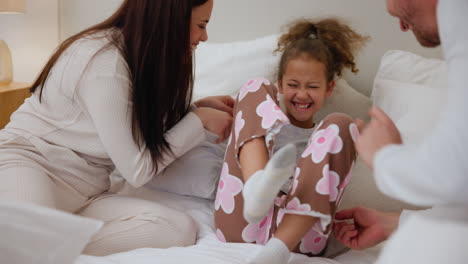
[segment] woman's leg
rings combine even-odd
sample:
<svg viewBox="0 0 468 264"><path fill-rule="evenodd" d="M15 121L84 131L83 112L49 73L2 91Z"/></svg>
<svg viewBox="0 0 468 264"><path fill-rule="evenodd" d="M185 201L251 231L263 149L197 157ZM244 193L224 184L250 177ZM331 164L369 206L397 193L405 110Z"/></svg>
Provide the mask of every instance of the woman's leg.
<svg viewBox="0 0 468 264"><path fill-rule="evenodd" d="M242 87L237 99L234 109L234 123L225 156L215 202L215 220L218 236L221 241L234 242L253 242L265 244L270 235L271 217L254 225L248 224L243 215L244 205L256 199L248 198L257 196L255 187L244 189L244 181L247 185L263 178L261 172L269 160L273 147L274 138L284 124L289 123L288 119L280 109L276 97L278 90L265 79L256 79L248 82ZM244 197L249 200L244 202ZM271 208L266 208L266 213Z"/></svg>
<svg viewBox="0 0 468 264"><path fill-rule="evenodd" d="M139 248L158 248L181 247L193 245L196 240L197 228L195 223L192 218L184 213L159 204L155 202L111 194L107 194L95 200L88 206L82 210L79 214L86 217L104 221L104 226L93 237L83 252L83 254L99 256L107 255L132 250Z"/></svg>
<svg viewBox="0 0 468 264"><path fill-rule="evenodd" d="M54 183L46 173L38 168L20 165L16 166L4 166L0 167L0 179L2 183L0 186L0 199L5 200L11 200L30 203L37 205L55 209L56 208L55 189Z"/></svg>
<svg viewBox="0 0 468 264"><path fill-rule="evenodd" d="M14 157L3 152L0 157L0 209L5 215L1 218L0 233L9 240L0 246L0 254L5 263L36 263L40 264L53 263L72 263L81 253L93 233L100 228L101 223L57 210L72 212L84 202L85 198L74 194L77 192L69 189L49 176L47 172L32 162L25 160L20 157Z"/></svg>

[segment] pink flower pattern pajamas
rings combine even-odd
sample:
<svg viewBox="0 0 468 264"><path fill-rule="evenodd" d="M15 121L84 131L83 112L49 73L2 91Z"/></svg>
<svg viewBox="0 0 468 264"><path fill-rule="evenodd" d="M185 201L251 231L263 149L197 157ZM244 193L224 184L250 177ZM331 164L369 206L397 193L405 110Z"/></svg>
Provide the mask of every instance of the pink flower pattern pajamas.
<svg viewBox="0 0 468 264"><path fill-rule="evenodd" d="M312 256L320 255L326 247L331 228L332 217L342 197L345 187L350 182L351 170L356 158L356 154L353 142L359 134L357 127L349 116L337 113L327 116L315 129L303 154L299 157L290 191L286 194L279 193L276 199L275 204L270 210L268 215L258 224L248 224L243 217L243 200L241 192L244 184L238 158L240 148L248 141L255 138L264 137L270 156L272 155L275 137L280 131L282 126L290 123L288 118L281 110L277 98L277 88L265 79L259 78L250 81L243 85L239 93L234 110L234 123L226 151L215 202L215 215L216 233L219 240L223 242L235 242L265 244L274 234L285 214L307 215L319 219L315 225L303 238L294 251Z"/></svg>

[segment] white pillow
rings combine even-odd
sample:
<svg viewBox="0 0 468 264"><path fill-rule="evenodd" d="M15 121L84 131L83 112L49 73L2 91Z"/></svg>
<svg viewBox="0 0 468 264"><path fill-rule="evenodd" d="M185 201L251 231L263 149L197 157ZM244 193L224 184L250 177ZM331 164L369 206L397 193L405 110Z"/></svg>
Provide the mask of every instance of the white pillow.
<svg viewBox="0 0 468 264"><path fill-rule="evenodd" d="M0 249L1 263L35 263L39 264L48 263L74 263L75 259L79 256L91 238L102 226L103 222L32 204L5 200L0 202Z"/></svg>
<svg viewBox="0 0 468 264"><path fill-rule="evenodd" d="M236 96L241 86L250 79L258 77L263 77L269 80L273 83L276 83L276 72L278 68L279 59L279 55L272 52L277 48L278 35L273 35L249 41L228 43L201 43L196 52L196 73L194 89L194 100L213 95L227 95ZM316 116L316 120L321 120L327 115L333 112L341 112L346 113L355 118L359 118L365 120L369 119L367 113L372 103L370 99L353 88L343 79L338 79L336 85L334 93L326 102L322 109Z"/></svg>
<svg viewBox="0 0 468 264"><path fill-rule="evenodd" d="M387 52L382 59L380 67L375 79L372 97L375 105L383 109L395 122L401 133L405 143L417 144L434 125L447 97L447 75L446 66L443 61L435 59L428 59L409 52L396 50ZM375 208L380 210L395 211L405 208L417 209L417 208L384 196L377 188L371 171L359 158L353 172L353 178L344 196L340 209L348 208L356 206L365 206Z"/></svg>
<svg viewBox="0 0 468 264"><path fill-rule="evenodd" d="M278 39L278 35L269 36L249 41L226 43L201 43L197 49L195 67L196 71L194 89L194 100L213 95L230 95L234 98L244 82L250 79L257 77L263 77L272 81L277 67L278 56L273 54Z"/></svg>
<svg viewBox="0 0 468 264"><path fill-rule="evenodd" d="M254 40L241 42L212 44L203 42L196 51L196 74L194 90L194 100L213 95L227 95L236 96L243 83L252 78L259 77L264 77L274 82L279 57L272 54L278 41L278 35L273 35ZM179 194L204 198L214 199L224 155L224 145L214 145L213 135L209 135L211 139L196 147L169 165L164 172L157 176L147 185L151 188ZM328 114L334 112L344 112L356 118L367 119L367 112L372 103L370 99L352 88L346 81L341 79L337 81L334 95L328 99L323 108L316 116L320 120Z"/></svg>
<svg viewBox="0 0 468 264"><path fill-rule="evenodd" d="M226 143L216 144L217 136L206 130L207 140L189 151L179 158L174 161L162 172L151 180L146 186L151 189L169 192L188 196L192 196L209 199L214 199L222 166Z"/></svg>
<svg viewBox="0 0 468 264"><path fill-rule="evenodd" d="M403 51L389 51L384 56L380 68L375 79L372 97L375 105L383 109L394 121L399 129L405 142L412 144L420 142L427 131L433 128L447 99L447 92L448 82L446 65L444 61L436 59L428 59L412 53Z"/></svg>

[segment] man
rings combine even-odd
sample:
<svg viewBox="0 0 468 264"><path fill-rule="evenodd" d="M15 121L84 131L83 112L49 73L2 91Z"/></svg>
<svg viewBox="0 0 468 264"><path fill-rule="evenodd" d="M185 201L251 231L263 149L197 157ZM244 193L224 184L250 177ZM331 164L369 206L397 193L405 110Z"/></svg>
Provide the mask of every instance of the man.
<svg viewBox="0 0 468 264"><path fill-rule="evenodd" d="M391 197L420 206L434 206L431 210L416 213L404 212L401 216L397 213L385 213L365 208L355 208L337 213L336 220L354 219L354 224L338 223L335 227L335 236L350 248L361 249L373 246L386 239L398 229L405 229L397 231L389 244L390 249L385 250L379 263L402 263L395 260L396 255L402 255L402 248L413 246L431 234L435 243L440 238L454 248L463 248L454 240L463 238L459 236L452 238L449 234L465 234L468 229L468 174L468 108L465 101L468 96L468 29L468 0L387 0L387 7L390 14L399 18L402 31L412 30L421 45L428 47L442 46L448 68L449 85L448 104L440 120L434 120L433 130L428 132L427 136L422 144L415 146L403 145L397 129L393 122L382 110L375 108L371 110L371 121L363 130L356 147L361 157L368 166L374 169L375 177L380 190ZM457 254L461 252L445 252L440 248L432 250L428 248L423 254L427 259L418 259L417 263L438 263L433 259L446 254ZM412 244L407 242L415 238ZM435 238L435 233L441 236ZM404 263L410 263L406 258ZM454 227L460 228L455 232ZM395 250L392 254L387 252Z"/></svg>

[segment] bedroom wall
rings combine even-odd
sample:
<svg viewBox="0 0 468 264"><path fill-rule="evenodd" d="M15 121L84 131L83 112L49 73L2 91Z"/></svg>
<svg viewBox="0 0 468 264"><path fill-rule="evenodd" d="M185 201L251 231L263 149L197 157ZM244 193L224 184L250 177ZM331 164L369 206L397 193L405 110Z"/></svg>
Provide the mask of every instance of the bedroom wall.
<svg viewBox="0 0 468 264"><path fill-rule="evenodd" d="M21 82L32 82L35 78L59 42L58 23L58 0L27 0L26 12L23 14L0 14L0 39L2 39L7 43L11 50L14 68L14 81Z"/></svg>
<svg viewBox="0 0 468 264"><path fill-rule="evenodd" d="M428 57L441 58L440 49L429 49L420 47L414 38L412 33L404 33L400 31L398 20L392 17L386 12L386 0L263 0L217 0L215 4L212 20L209 26L210 34L210 41L222 42L254 38L258 36L279 33L281 27L297 18L306 17L320 17L331 16L342 17L361 33L371 36L372 40L358 57L358 66L361 70L358 75L346 74L345 77L353 87L367 95L371 92L374 77L378 69L382 55L390 49L400 49L410 51Z"/></svg>
<svg viewBox="0 0 468 264"><path fill-rule="evenodd" d="M358 75L346 74L345 78L358 90L368 95L370 94L375 74L379 66L380 59L387 50L394 49L404 49L428 57L441 58L440 49L428 49L420 47L411 33L404 33L400 31L397 19L391 17L386 11L385 0L287 0L216 0L212 20L209 26L209 42L226 42L252 39L262 36L279 33L282 26L296 18L305 17L322 17L332 15L342 17L362 33L371 36L372 40L358 58L358 65L361 70ZM60 35L62 39L101 20L109 15L118 7L122 0L61 0L61 26Z"/></svg>

